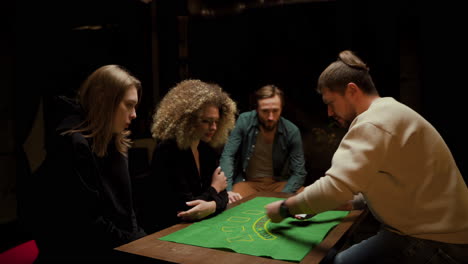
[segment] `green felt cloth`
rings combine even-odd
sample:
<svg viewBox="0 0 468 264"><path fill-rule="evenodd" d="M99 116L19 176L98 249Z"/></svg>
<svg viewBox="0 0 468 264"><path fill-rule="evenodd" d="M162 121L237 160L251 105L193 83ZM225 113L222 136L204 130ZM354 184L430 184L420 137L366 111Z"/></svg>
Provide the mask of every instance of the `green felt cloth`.
<svg viewBox="0 0 468 264"><path fill-rule="evenodd" d="M347 215L350 211L330 211L318 214L308 220L299 220L291 218L286 219L279 223L272 223L266 215L265 205L281 199L272 197L257 197L251 200L239 205L216 216L193 224L185 228L161 238L161 240L193 245L202 247L222 249L255 256L269 257L276 259L299 262L304 258L311 249L321 242L328 232L335 226Z"/></svg>

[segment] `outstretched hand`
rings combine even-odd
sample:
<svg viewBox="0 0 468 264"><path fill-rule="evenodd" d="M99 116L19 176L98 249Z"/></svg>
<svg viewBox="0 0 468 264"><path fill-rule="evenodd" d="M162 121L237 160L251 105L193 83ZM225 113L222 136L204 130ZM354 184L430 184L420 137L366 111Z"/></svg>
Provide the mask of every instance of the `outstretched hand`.
<svg viewBox="0 0 468 264"><path fill-rule="evenodd" d="M297 197L293 196L284 201L287 204L288 210L292 217L299 220L304 220L312 217L316 215L315 213L311 213L305 214L295 206L296 204L296 198ZM279 200L266 205L265 207L266 211L266 215L270 218L272 223L278 223L285 219L280 215L280 208L283 201L284 200Z"/></svg>
<svg viewBox="0 0 468 264"><path fill-rule="evenodd" d="M181 218L183 219L181 220L188 221L194 221L202 219L215 212L216 210L216 205L215 201L194 200L185 203L189 206L193 206L194 207L186 211L180 212L176 215Z"/></svg>

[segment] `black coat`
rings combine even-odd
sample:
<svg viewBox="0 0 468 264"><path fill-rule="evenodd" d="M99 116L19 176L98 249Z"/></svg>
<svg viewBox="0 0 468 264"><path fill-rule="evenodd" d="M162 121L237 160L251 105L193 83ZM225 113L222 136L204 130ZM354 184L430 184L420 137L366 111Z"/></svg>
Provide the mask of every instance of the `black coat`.
<svg viewBox="0 0 468 264"><path fill-rule="evenodd" d="M31 191L34 199L31 203L33 212L33 233L39 249L41 260L58 259L63 261L80 260L106 260L112 257L115 247L132 241L145 235L144 231L138 226L133 205L131 181L128 170L128 163L127 158L117 151L113 143L109 144L107 156L100 158L91 151L91 140L78 133L60 135L60 133L77 125L82 119L77 106L69 105L70 109L63 110L74 110L71 114L60 122L52 139L48 144L46 159L34 176Z"/></svg>
<svg viewBox="0 0 468 264"><path fill-rule="evenodd" d="M219 154L205 142L201 141L198 147L200 161L200 175L199 173L191 149L180 150L174 140L168 140L163 142L158 143L154 151L150 168L150 171L143 180L139 202L139 216L140 222L145 230L149 233L156 231L181 222L181 219L177 217L177 212L189 210L191 207L187 206L185 202L199 199L207 201L216 201L216 212L212 216L222 212L226 208L228 201L228 196L226 190L219 193L211 186L212 176L219 163Z"/></svg>

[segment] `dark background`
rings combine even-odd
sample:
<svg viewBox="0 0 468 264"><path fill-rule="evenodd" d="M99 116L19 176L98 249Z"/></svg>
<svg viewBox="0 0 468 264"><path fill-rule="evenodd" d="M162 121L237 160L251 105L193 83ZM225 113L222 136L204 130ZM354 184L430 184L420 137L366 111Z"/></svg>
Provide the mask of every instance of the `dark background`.
<svg viewBox="0 0 468 264"><path fill-rule="evenodd" d="M275 84L284 90L286 97L284 116L298 125L303 135L308 175L306 183L311 183L324 173L344 131L333 124L326 116L326 109L315 89L317 79L322 70L332 62L343 49L352 49L367 63L381 96L391 96L413 108L434 125L449 145L466 182L468 175L465 155L467 143L463 127L466 117L464 93L466 89L466 43L463 36L467 20L460 6L440 2L348 0L326 1L262 1L245 0L241 1L184 1L178 0L145 2L134 0L81 0L55 1L20 1L2 4L1 71L2 89L1 110L3 143L0 151L2 168L3 198L19 192L22 180L31 175L31 169L22 146L29 135L42 97L45 131L50 130L50 96L62 94L74 96L82 81L97 68L106 64L121 64L143 82L143 95L137 118L131 126L133 139L150 138L151 115L160 98L179 81L190 77L217 83L227 91L237 103L240 112L251 109L249 97L253 91L266 84ZM27 236L14 216L2 218L1 251ZM2 206L16 206L14 197L11 203Z"/></svg>

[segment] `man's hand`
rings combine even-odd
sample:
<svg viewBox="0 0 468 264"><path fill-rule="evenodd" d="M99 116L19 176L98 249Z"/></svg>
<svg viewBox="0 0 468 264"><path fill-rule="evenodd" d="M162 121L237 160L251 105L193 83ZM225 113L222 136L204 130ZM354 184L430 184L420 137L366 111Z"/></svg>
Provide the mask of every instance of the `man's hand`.
<svg viewBox="0 0 468 264"><path fill-rule="evenodd" d="M218 193L226 189L227 185L227 178L226 178L224 173L221 169L221 167L218 167L214 172L212 176L212 180L211 185L214 189L215 188Z"/></svg>
<svg viewBox="0 0 468 264"><path fill-rule="evenodd" d="M276 223L277 223L281 222L284 218L280 216L279 211L280 213L280 206L283 201L281 199L280 201L276 201L269 204L265 206L267 215L271 220L271 222Z"/></svg>
<svg viewBox="0 0 468 264"><path fill-rule="evenodd" d="M228 191L229 203L231 203L241 200L243 198L239 193L231 191Z"/></svg>
<svg viewBox="0 0 468 264"><path fill-rule="evenodd" d="M194 221L202 219L215 212L216 210L216 205L215 201L209 201L209 202L202 200L193 200L195 201L190 201L185 203L189 206L194 206L194 207L186 211L180 212L176 215L181 218L185 221Z"/></svg>
<svg viewBox="0 0 468 264"><path fill-rule="evenodd" d="M286 199L285 202L289 212L295 219L302 220L313 217L315 213L309 211L307 212L303 212L298 208L296 204L297 204L296 196L293 196ZM284 219L280 214L280 207L283 201L284 200L280 200L269 204L265 206L267 216L272 220L270 221L276 223L280 222Z"/></svg>

